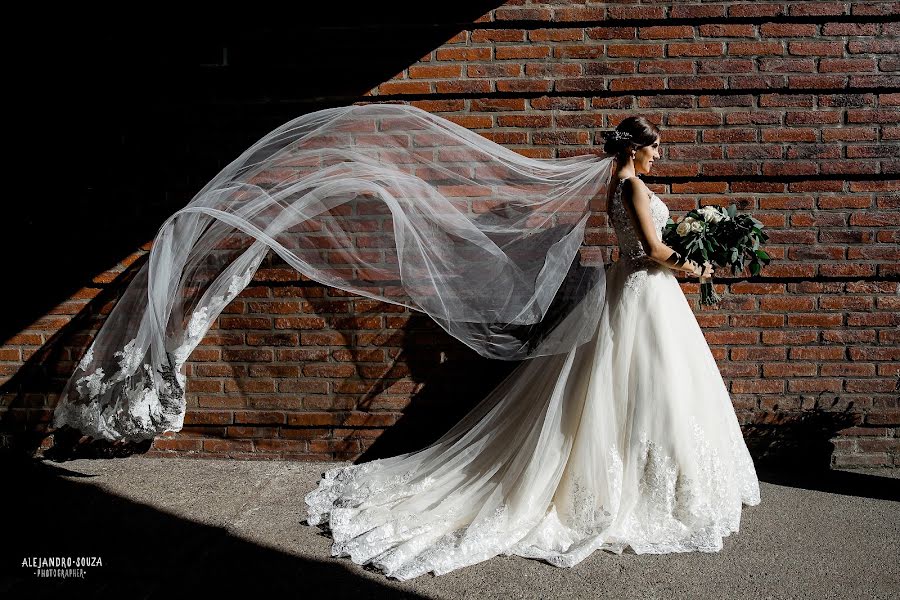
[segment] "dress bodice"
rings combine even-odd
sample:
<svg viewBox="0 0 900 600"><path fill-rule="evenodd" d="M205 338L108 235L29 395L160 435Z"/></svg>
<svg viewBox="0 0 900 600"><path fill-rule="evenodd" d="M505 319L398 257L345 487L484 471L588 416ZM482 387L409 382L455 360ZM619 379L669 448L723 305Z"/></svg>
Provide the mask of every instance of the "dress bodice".
<svg viewBox="0 0 900 600"><path fill-rule="evenodd" d="M646 262L651 259L647 256L636 231L622 202L622 192L624 179L619 179L608 209L610 221L616 233L619 250L619 259L631 262ZM662 240L662 230L669 217L669 211L667 206L655 193L651 192L650 207L651 215L655 225L658 239Z"/></svg>

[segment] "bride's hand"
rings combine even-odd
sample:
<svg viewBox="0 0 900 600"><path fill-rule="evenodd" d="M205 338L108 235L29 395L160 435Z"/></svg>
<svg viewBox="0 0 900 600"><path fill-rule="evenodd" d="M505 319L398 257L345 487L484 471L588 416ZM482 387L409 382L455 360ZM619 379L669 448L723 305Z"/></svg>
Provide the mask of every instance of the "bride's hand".
<svg viewBox="0 0 900 600"><path fill-rule="evenodd" d="M708 261L703 262L703 269L699 276L701 278L710 278L713 274L713 265Z"/></svg>

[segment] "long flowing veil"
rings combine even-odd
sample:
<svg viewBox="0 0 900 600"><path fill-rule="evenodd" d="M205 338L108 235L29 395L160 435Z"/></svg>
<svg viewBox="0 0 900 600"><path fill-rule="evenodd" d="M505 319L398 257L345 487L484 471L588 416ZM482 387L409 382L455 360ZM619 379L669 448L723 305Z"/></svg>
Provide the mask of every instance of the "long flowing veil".
<svg viewBox="0 0 900 600"><path fill-rule="evenodd" d="M301 116L267 134L214 177L193 199L163 223L152 243L149 258L125 290L65 386L54 414L54 426L70 425L95 438L139 440L182 428L185 409L185 362L224 307L246 287L270 249L309 279L366 297L423 311L451 335L485 357L515 361L567 351L591 339L606 299L604 268L581 266L577 258L592 201L609 186L614 158L588 155L559 159L534 159L519 154L450 121L406 104L361 104L326 109Z"/></svg>

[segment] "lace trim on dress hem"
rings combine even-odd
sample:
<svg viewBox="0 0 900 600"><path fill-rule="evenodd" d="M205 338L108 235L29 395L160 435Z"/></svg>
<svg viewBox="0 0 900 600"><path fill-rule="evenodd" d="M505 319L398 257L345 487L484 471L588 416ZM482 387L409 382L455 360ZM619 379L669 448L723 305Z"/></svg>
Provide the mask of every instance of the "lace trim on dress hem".
<svg viewBox="0 0 900 600"><path fill-rule="evenodd" d="M382 478L378 474L385 470L383 460L328 469L316 489L305 495L309 525L320 525L333 536L332 556L349 558L358 565L370 564L386 575L403 581L430 572L439 575L502 554L538 559L558 567L573 567L597 549L621 554L628 547L639 555L697 551L716 552L723 548L723 538L739 530L742 506L759 504L759 489L752 463L748 463L742 439L733 436L726 457L713 447L695 417L688 420L692 436L691 455L679 457L645 435L640 437L630 467L626 467L615 444L608 449L611 502L607 507L583 477L575 474L570 482L564 504L573 507L571 515L560 515L552 503L541 518L511 523L509 506L501 502L489 517L459 527L466 510L459 504L427 513L391 510L402 499L419 495L436 483L429 476L411 484L417 469L409 469ZM622 487L626 468L636 468L638 488L630 493ZM636 499L637 503L619 506L625 494ZM696 469L685 469L684 464L696 465Z"/></svg>

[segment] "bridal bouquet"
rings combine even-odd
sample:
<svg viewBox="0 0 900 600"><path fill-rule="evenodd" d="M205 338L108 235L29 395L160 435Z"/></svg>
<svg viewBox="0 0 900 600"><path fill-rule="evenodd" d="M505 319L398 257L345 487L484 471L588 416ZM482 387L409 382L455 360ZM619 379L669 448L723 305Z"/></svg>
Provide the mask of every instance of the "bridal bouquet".
<svg viewBox="0 0 900 600"><path fill-rule="evenodd" d="M758 275L762 263L768 265L771 257L759 246L769 238L762 230L764 225L750 215L737 215L734 203L726 209L720 206L710 205L692 210L677 223L670 218L663 229L663 242L688 258L702 264L705 260L722 267L731 267L733 275L742 272L748 259L751 275ZM721 301L721 297L714 291L711 278L700 278L700 305L713 305Z"/></svg>

